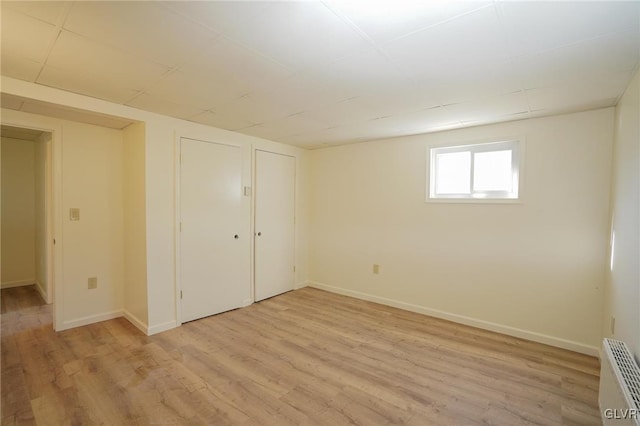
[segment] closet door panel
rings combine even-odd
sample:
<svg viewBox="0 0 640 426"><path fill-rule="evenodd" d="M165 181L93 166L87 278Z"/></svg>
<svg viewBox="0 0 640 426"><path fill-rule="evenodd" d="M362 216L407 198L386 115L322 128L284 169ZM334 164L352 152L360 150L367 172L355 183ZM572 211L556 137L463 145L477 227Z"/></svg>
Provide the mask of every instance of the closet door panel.
<svg viewBox="0 0 640 426"><path fill-rule="evenodd" d="M295 230L295 157L258 150L256 154L255 219L254 247L255 251L255 300L259 301L294 289Z"/></svg>

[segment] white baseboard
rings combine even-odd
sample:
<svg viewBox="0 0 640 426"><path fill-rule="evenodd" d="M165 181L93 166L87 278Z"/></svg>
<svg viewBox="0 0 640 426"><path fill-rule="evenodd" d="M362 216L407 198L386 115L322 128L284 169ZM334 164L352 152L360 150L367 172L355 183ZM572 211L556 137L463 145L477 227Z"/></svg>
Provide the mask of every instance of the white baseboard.
<svg viewBox="0 0 640 426"><path fill-rule="evenodd" d="M332 286L326 284L310 281L307 286L360 299L398 308L409 311L447 320L454 322L529 340L593 356L599 356L599 349L596 347L569 340L500 324L442 311L426 307L355 291Z"/></svg>
<svg viewBox="0 0 640 426"><path fill-rule="evenodd" d="M118 318L123 316L123 310L115 310L113 311L107 312L100 314L92 315L72 320L68 320L63 322L63 327L59 330L55 331L60 331L69 329L94 323L108 320Z"/></svg>
<svg viewBox="0 0 640 426"><path fill-rule="evenodd" d="M36 281L35 285L37 290L45 302L45 303L50 304L47 293L43 288L40 282L38 281Z"/></svg>
<svg viewBox="0 0 640 426"><path fill-rule="evenodd" d="M151 326L148 327L147 335L151 336L152 335L165 331L175 328L179 325L177 323L174 319L173 321L167 321L167 322Z"/></svg>
<svg viewBox="0 0 640 426"><path fill-rule="evenodd" d="M36 282L35 277L34 279L24 280L19 280L13 281L3 282L0 284L0 288L4 289L7 288L11 288L25 286L36 284Z"/></svg>
<svg viewBox="0 0 640 426"><path fill-rule="evenodd" d="M296 290L306 287L310 285L310 282L308 281L302 281L304 282L296 283L293 289Z"/></svg>
<svg viewBox="0 0 640 426"><path fill-rule="evenodd" d="M133 325L141 331L146 335L148 335L148 325L146 324L130 312L129 311L125 309L123 312L124 317Z"/></svg>

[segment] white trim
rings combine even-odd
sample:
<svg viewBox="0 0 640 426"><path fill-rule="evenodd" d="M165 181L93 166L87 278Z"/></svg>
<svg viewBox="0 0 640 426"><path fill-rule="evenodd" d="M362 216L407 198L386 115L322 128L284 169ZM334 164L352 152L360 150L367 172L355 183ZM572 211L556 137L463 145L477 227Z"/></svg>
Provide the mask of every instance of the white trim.
<svg viewBox="0 0 640 426"><path fill-rule="evenodd" d="M301 283L296 283L294 287L294 290L296 290L307 287L311 285L311 282L307 280L308 281L299 282Z"/></svg>
<svg viewBox="0 0 640 426"><path fill-rule="evenodd" d="M167 321L167 322L152 326L148 326L147 333L148 337L149 336L162 332L178 327L180 324L176 321Z"/></svg>
<svg viewBox="0 0 640 426"><path fill-rule="evenodd" d="M49 204L46 206L47 224L46 236L48 240L47 247L47 258L48 296L47 303L53 303L53 330L63 330L65 326L63 321L64 315L63 293L64 295L63 252L62 248L63 240L62 188L62 142L63 136L61 120L50 117L18 111L5 111L2 116L1 124L43 131L52 135L47 145L51 148L47 148L47 161L48 171L46 177L48 181L47 188L50 192L46 197ZM22 86L25 82L2 77L3 89L6 93L7 83L16 83ZM55 238L56 244L52 243Z"/></svg>
<svg viewBox="0 0 640 426"><path fill-rule="evenodd" d="M174 223L174 293L175 301L174 306L176 315L175 320L175 326L180 326L182 322L181 290L182 292L181 278L181 217L180 202L181 198L180 190L181 182L180 178L181 174L181 136L174 132ZM149 335L153 334L149 326L147 333Z"/></svg>
<svg viewBox="0 0 640 426"><path fill-rule="evenodd" d="M436 143L427 145L426 166L426 172L425 203L457 203L480 204L522 204L524 199L523 194L524 184L524 161L526 140L525 136L521 136L466 142L450 142L442 144ZM478 196L474 195L473 184L473 152L492 152L491 146L496 147L504 146L515 154L512 158L512 171L515 170L514 182L516 188L514 192L508 193L501 191L475 191ZM437 151L452 152L471 152L471 163L470 186L471 194L435 194L435 177L436 172L435 163L435 158Z"/></svg>
<svg viewBox="0 0 640 426"><path fill-rule="evenodd" d="M35 278L31 278L33 279L25 280L19 280L4 282L1 283L0 288L4 289L31 285L36 284L37 284L37 282Z"/></svg>
<svg viewBox="0 0 640 426"><path fill-rule="evenodd" d="M255 285L256 281L255 272L255 260L256 220L256 184L257 180L256 171L256 160L257 156L256 152L257 150L252 143L251 148L250 159L250 183L251 187L250 204L250 252L250 297L253 303L256 303L255 294Z"/></svg>
<svg viewBox="0 0 640 426"><path fill-rule="evenodd" d="M67 320L63 322L63 327L55 331L60 331L91 324L121 317L123 316L123 310L115 310L100 314L92 315L72 320Z"/></svg>
<svg viewBox="0 0 640 426"><path fill-rule="evenodd" d="M599 356L599 351L598 347L588 345L578 342L504 325L438 310L430 308L360 292L336 287L321 283L310 281L307 286L323 290L389 306L434 317L448 320L454 322L504 334L573 351L593 356Z"/></svg>
<svg viewBox="0 0 640 426"><path fill-rule="evenodd" d="M127 309L123 310L123 315L125 319L126 319L133 325L141 331L146 335L148 335L148 325L146 324L130 312Z"/></svg>
<svg viewBox="0 0 640 426"><path fill-rule="evenodd" d="M45 302L45 303L50 304L52 304L51 303L48 298L48 294L44 289L39 281L36 281L35 286L41 296Z"/></svg>

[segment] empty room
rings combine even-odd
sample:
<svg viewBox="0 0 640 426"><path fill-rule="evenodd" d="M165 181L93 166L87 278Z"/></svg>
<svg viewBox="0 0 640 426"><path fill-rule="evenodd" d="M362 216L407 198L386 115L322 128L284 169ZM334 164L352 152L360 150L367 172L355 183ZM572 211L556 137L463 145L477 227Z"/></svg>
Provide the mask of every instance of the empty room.
<svg viewBox="0 0 640 426"><path fill-rule="evenodd" d="M640 425L640 1L531 2L483 1L4 1L0 2L1 182L1 425L525 425Z"/></svg>

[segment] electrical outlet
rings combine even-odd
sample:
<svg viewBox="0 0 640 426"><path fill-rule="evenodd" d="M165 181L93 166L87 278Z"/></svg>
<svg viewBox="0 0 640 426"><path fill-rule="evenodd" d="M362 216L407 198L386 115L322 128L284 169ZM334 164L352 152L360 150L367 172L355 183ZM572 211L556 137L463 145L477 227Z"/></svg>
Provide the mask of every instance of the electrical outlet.
<svg viewBox="0 0 640 426"><path fill-rule="evenodd" d="M610 321L610 331L612 335L615 335L615 317L611 316Z"/></svg>
<svg viewBox="0 0 640 426"><path fill-rule="evenodd" d="M373 264L373 273L375 274L379 274L379 270L380 266L377 264Z"/></svg>
<svg viewBox="0 0 640 426"><path fill-rule="evenodd" d="M92 277L88 278L88 289L96 289L97 287L97 277Z"/></svg>

